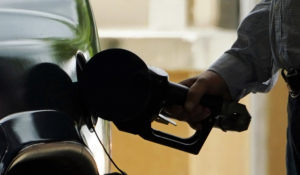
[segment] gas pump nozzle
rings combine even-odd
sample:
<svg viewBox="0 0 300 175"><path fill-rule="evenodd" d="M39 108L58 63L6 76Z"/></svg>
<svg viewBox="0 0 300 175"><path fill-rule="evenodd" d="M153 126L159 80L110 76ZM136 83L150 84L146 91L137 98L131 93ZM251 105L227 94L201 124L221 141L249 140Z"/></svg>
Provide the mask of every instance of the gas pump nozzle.
<svg viewBox="0 0 300 175"><path fill-rule="evenodd" d="M220 96L205 95L199 103L211 109L211 116L204 120L202 129L195 132L191 137L185 138L181 138L152 128L150 124L154 121L165 123L173 123L170 119L162 114L162 110L166 105L179 104L183 104L188 91L187 87L168 81L168 75L152 67L148 67L138 56L131 52L123 49L108 49L97 54L84 65L83 70L78 78L78 82L82 100L89 112L93 115L113 122L120 131L136 134L147 140L180 150L194 154L198 154L208 135L213 127L218 127L225 131L229 130L234 131L242 131L248 128L251 118L245 106L235 102L230 102L224 101Z"/></svg>

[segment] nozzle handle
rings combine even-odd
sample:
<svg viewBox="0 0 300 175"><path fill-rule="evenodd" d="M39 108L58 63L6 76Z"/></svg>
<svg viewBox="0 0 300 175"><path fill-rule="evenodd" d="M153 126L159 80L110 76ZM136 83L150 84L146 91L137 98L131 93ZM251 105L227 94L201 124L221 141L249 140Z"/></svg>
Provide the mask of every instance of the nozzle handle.
<svg viewBox="0 0 300 175"><path fill-rule="evenodd" d="M179 137L150 128L150 131L146 131L142 133L139 134L141 137L147 140L161 144L170 147L183 151L197 155L201 149L203 145L213 126L214 122L211 121L211 117L203 121L203 127L202 129L195 132L191 137L187 138L183 138Z"/></svg>
<svg viewBox="0 0 300 175"><path fill-rule="evenodd" d="M166 104L169 105L173 105L177 104L180 105L184 105L184 103L186 100L187 95L189 90L189 88L183 85L171 82L169 82L168 91L167 89ZM205 94L201 99L199 103L200 104L204 106L209 108L211 111L211 116L215 116L219 114L220 114L222 107L223 102L223 98L221 96L211 95Z"/></svg>
<svg viewBox="0 0 300 175"><path fill-rule="evenodd" d="M214 125L215 121L215 117L220 114L222 106L223 101L222 97L218 96L208 95L204 95L199 103L204 106L208 107L211 111L211 115L209 117L202 121L202 129L195 132L191 137L187 138L182 138L159 131L149 127L150 130L138 134L145 139L154 142L171 147L177 149L194 154L198 154L201 149L211 130ZM176 104L183 105L186 99L187 94L189 89L185 86L170 82L167 91L166 101L166 105L171 105Z"/></svg>

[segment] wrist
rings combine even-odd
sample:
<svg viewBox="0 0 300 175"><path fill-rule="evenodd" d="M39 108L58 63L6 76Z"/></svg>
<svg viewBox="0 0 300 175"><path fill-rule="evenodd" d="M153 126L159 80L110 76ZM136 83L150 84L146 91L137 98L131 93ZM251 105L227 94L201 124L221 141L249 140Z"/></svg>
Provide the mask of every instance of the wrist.
<svg viewBox="0 0 300 175"><path fill-rule="evenodd" d="M210 70L208 70L206 71L200 75L200 78L203 78L208 82L206 83L207 87L207 93L215 95L219 95L223 97L223 98L228 100L232 100L232 99L228 86L223 78L217 72Z"/></svg>

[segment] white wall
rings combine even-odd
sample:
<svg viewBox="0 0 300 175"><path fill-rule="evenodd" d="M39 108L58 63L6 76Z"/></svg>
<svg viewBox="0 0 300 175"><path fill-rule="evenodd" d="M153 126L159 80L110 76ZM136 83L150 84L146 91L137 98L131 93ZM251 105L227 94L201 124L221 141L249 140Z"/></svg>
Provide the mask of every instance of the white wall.
<svg viewBox="0 0 300 175"><path fill-rule="evenodd" d="M148 24L149 0L90 0L90 2L92 6L94 15L97 23L100 28L125 28L146 27Z"/></svg>

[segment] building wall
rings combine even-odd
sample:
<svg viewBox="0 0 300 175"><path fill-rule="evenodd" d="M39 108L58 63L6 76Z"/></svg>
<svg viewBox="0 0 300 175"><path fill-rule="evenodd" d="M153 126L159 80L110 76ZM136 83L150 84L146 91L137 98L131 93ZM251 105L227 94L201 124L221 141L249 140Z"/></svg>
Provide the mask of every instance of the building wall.
<svg viewBox="0 0 300 175"><path fill-rule="evenodd" d="M105 28L118 28L139 27L145 27L148 23L148 17L149 5L148 0L108 0L110 1L102 0L90 0L90 2L93 8L93 12L95 17L96 17L96 22L100 28L104 27Z"/></svg>

